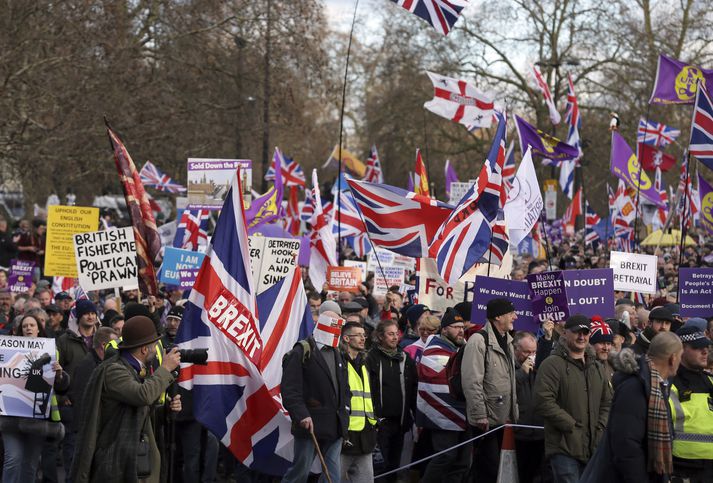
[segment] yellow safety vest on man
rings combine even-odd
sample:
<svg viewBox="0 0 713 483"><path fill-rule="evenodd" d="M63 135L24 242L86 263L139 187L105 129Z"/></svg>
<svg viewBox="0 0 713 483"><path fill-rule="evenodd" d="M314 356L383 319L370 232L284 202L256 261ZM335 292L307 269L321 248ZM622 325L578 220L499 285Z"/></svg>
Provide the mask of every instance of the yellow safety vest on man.
<svg viewBox="0 0 713 483"><path fill-rule="evenodd" d="M684 459L698 459L713 460L713 394L700 392L686 392L682 398L679 392L679 388L671 384L670 404L674 429L674 436L672 452L673 456ZM713 384L713 379L709 378Z"/></svg>
<svg viewBox="0 0 713 483"><path fill-rule="evenodd" d="M376 424L373 407L368 373L365 364L361 367L362 374L360 376L352 364L348 362L348 377L349 387L352 394L350 404L351 410L348 431L362 431L365 427L365 420L372 426Z"/></svg>

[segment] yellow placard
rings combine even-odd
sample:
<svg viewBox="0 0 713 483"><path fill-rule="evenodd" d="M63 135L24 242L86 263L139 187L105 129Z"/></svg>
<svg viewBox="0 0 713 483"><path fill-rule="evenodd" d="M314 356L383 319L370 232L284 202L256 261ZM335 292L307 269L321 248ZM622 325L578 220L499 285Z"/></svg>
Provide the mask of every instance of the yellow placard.
<svg viewBox="0 0 713 483"><path fill-rule="evenodd" d="M54 205L49 207L48 212L46 240L46 252L44 270L44 276L62 276L74 278L78 277L73 239L73 234L98 231L99 218L99 209L94 207L62 206Z"/></svg>

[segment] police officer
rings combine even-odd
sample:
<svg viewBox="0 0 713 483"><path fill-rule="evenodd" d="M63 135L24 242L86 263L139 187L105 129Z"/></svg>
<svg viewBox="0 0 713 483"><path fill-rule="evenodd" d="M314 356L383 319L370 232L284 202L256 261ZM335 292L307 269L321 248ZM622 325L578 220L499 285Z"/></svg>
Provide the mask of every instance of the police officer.
<svg viewBox="0 0 713 483"><path fill-rule="evenodd" d="M682 478L689 478L692 483L713 481L713 378L704 372L711 342L700 329L688 326L680 328L677 333L682 341L684 349L679 368L671 388L670 403L674 429L673 454L674 476Z"/></svg>
<svg viewBox="0 0 713 483"><path fill-rule="evenodd" d="M365 364L364 355L366 335L364 327L359 322L347 322L342 329L343 356L347 362L349 387L351 392L349 424L348 429L348 437L341 452L341 481L369 483L373 481L373 472L372 453L376 444L375 419L368 372Z"/></svg>

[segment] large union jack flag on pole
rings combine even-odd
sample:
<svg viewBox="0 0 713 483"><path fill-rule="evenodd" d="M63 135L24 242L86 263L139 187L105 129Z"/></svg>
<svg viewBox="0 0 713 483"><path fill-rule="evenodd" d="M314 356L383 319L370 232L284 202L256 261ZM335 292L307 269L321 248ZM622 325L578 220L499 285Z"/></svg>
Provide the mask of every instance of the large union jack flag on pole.
<svg viewBox="0 0 713 483"><path fill-rule="evenodd" d="M713 103L705 87L699 84L696 95L696 100L693 114L690 139L689 154L696 157L709 168L713 170Z"/></svg>
<svg viewBox="0 0 713 483"><path fill-rule="evenodd" d="M173 243L173 247L196 251L201 246L207 245L208 235L208 228L210 217L210 210L184 210L179 221Z"/></svg>
<svg viewBox="0 0 713 483"><path fill-rule="evenodd" d="M179 347L185 349L208 348L208 365L182 364L178 383L186 389L192 390L196 419L222 442L238 460L249 467L271 473L285 468L275 464L275 455L291 441L289 420L265 383L260 370L261 358L264 352L263 340L260 336L257 305L252 282L246 225L241 193L239 170L238 175L234 177L221 212L214 234L186 306L186 310L176 338Z"/></svg>
<svg viewBox="0 0 713 483"><path fill-rule="evenodd" d="M163 173L151 162L147 161L142 168L139 174L142 182L145 186L152 187L160 191L164 191L172 193L178 193L187 191L185 187L175 182L167 175Z"/></svg>
<svg viewBox="0 0 713 483"><path fill-rule="evenodd" d="M359 210L364 220L371 242L375 245L403 255L418 258L427 256L429 244L439 227L452 211L451 206L429 197L388 185L369 183L351 179L347 181Z"/></svg>
<svg viewBox="0 0 713 483"><path fill-rule="evenodd" d="M275 156L281 156L281 160L282 170L281 168L283 186L289 187L294 186L299 186L305 189L305 175L300 165L292 159L279 154L277 147ZM275 181L275 157L274 157L267 172L264 177L266 181Z"/></svg>
<svg viewBox="0 0 713 483"><path fill-rule="evenodd" d="M441 226L429 248L429 256L436 259L440 275L451 286L466 272L477 263L490 261L482 257L490 251L490 247L493 236L493 227L506 199L502 176L505 159L505 148L506 120L503 114L498 113L498 129L488 156L477 179L447 219ZM490 260L498 264L501 260Z"/></svg>
<svg viewBox="0 0 713 483"><path fill-rule="evenodd" d="M681 131L658 122L648 121L641 117L640 119L637 131L637 142L643 144L652 145L656 147L664 147L669 144L674 142L680 135Z"/></svg>
<svg viewBox="0 0 713 483"><path fill-rule="evenodd" d="M364 176L363 181L371 182L376 183L382 183L384 182L382 169L376 145L372 145L369 157L366 162L366 172Z"/></svg>
<svg viewBox="0 0 713 483"><path fill-rule="evenodd" d="M425 20L436 30L443 35L447 35L457 21L464 7L468 5L468 0L392 0L394 3Z"/></svg>

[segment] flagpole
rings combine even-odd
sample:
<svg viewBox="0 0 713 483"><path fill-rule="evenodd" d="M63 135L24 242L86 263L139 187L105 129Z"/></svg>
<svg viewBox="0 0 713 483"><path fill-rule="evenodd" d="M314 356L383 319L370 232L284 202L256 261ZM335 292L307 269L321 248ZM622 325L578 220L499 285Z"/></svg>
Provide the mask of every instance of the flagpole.
<svg viewBox="0 0 713 483"><path fill-rule="evenodd" d="M684 192L684 204L682 213L681 228L681 238L679 248L679 261L678 266L679 272L681 267L683 259L683 252L685 244L685 240L687 235L687 217L686 213L689 201L689 188L688 190L690 179L690 155L688 151L686 151L686 172ZM678 304L680 290L677 290L676 301Z"/></svg>
<svg viewBox="0 0 713 483"><path fill-rule="evenodd" d="M584 186L583 165L583 160L580 156L579 163L579 168L578 170L575 164L575 172L579 171L580 183L580 188L582 192L582 197L581 201L583 210L582 214L584 223L583 222L582 253L583 258L586 251L586 243L587 221L588 202L586 196L586 191Z"/></svg>
<svg viewBox="0 0 713 483"><path fill-rule="evenodd" d="M540 215L540 221L542 224L542 233L545 240L545 244L546 254L548 266L548 270L549 272L551 261L549 243L548 237L546 229L546 217L544 217L544 211L542 211Z"/></svg>
<svg viewBox="0 0 713 483"><path fill-rule="evenodd" d="M359 0L355 1L352 23L349 36L345 67L340 114L339 127L338 167L337 184L338 189L336 202L337 210L338 232L338 265L342 266L341 219L341 184L343 164L342 155L343 124L345 108L345 104L347 85L350 54L358 8Z"/></svg>
<svg viewBox="0 0 713 483"><path fill-rule="evenodd" d="M638 223L639 217L640 186L641 184L641 176L643 168L643 164L639 156L638 140L637 139L636 150L637 160L639 164L639 168L637 178L637 190L635 207L634 242L634 246L635 251L639 245ZM651 104L647 103L645 126L648 127L650 111ZM644 139L645 142L645 136Z"/></svg>

